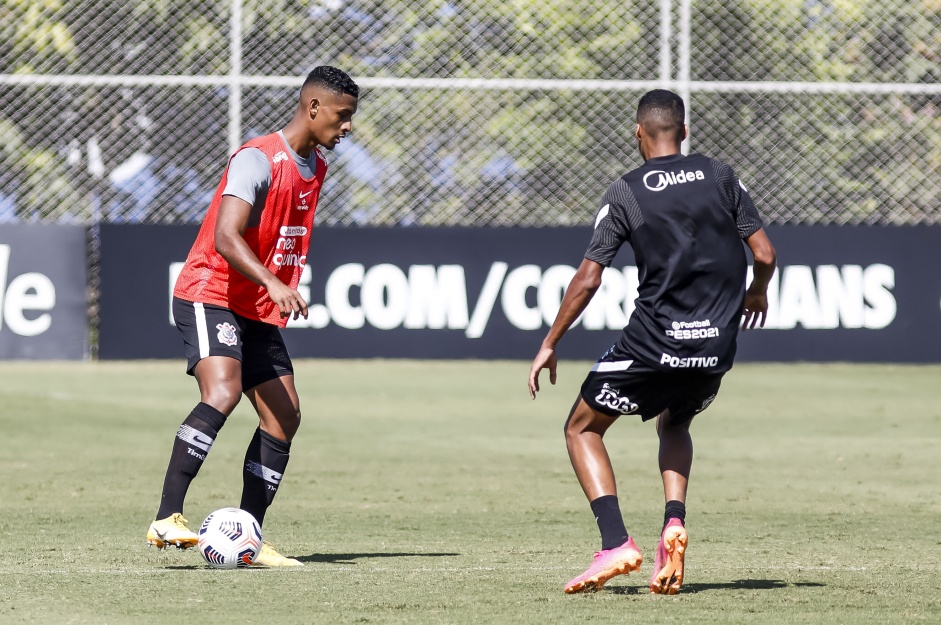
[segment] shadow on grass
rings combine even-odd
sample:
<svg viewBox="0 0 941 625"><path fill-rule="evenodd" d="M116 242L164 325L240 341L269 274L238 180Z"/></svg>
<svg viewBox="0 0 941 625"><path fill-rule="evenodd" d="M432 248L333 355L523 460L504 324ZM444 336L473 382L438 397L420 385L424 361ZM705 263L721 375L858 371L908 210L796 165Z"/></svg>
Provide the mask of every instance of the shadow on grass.
<svg viewBox="0 0 941 625"><path fill-rule="evenodd" d="M355 560L363 559L382 558L419 557L453 557L462 555L458 553L418 553L396 552L377 552L375 553L346 553L324 554L313 554L306 556L297 556L296 559L305 562L356 564Z"/></svg>
<svg viewBox="0 0 941 625"><path fill-rule="evenodd" d="M715 590L771 590L789 587L825 587L824 583L808 582L801 582L791 583L780 580L754 579L741 579L723 583L688 583L683 585L678 594L692 594ZM648 587L624 586L604 587L604 591L613 594L625 595L650 594Z"/></svg>
<svg viewBox="0 0 941 625"><path fill-rule="evenodd" d="M202 571L218 571L221 573L238 570L239 572L246 571L262 571L269 570L269 567L242 567L235 569L216 569L203 562L202 564L192 565L174 565L163 567L161 567L167 570L188 570L193 571L197 570Z"/></svg>
<svg viewBox="0 0 941 625"><path fill-rule="evenodd" d="M462 554L449 552L441 553L378 552L374 553L347 553L325 554L313 554L306 556L293 556L300 561L306 563L351 564L356 564L356 560L362 559L383 558L426 557L456 557ZM172 565L164 567L169 570L202 570L212 568L203 563L192 565ZM265 570L270 567L248 567L241 570Z"/></svg>

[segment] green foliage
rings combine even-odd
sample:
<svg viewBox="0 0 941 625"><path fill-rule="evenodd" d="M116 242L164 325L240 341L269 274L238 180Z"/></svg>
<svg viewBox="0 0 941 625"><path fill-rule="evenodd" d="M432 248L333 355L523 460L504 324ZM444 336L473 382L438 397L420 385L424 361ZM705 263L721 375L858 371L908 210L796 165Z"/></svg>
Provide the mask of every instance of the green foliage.
<svg viewBox="0 0 941 625"><path fill-rule="evenodd" d="M65 69L77 59L77 51L69 26L63 17L65 3L59 0L4 0L0 6L0 49L6 49L10 51L6 62L0 70L12 73L32 73L53 68Z"/></svg>
<svg viewBox="0 0 941 625"><path fill-rule="evenodd" d="M59 0L3 0L0 11L0 49L9 49L3 71L14 73L98 73L106 72L163 73L205 73L226 71L228 58L226 34L229 3L218 1L210 3L198 0L134 0L130 2L115 0L95 0L88 2L63 2Z"/></svg>
<svg viewBox="0 0 941 625"><path fill-rule="evenodd" d="M219 26L203 16L197 16L191 19L184 20L182 26L185 33L181 37L180 57L184 67L199 68L201 73L218 74L228 70L228 59L225 55L226 46L221 43L225 41L226 34Z"/></svg>
<svg viewBox="0 0 941 625"><path fill-rule="evenodd" d="M87 198L77 193L71 182L63 170L61 159L55 153L34 150L26 153L22 159L26 173L20 198L19 210L22 215L46 221L58 221L62 219L78 222L87 222L91 220L91 207Z"/></svg>
<svg viewBox="0 0 941 625"><path fill-rule="evenodd" d="M609 180L637 163L629 128L637 93L577 93L537 91L365 90L354 139L383 165L384 180L361 181L339 167L331 175L340 189L339 222L358 211L372 223L553 223L583 222ZM334 63L357 77L643 80L659 78L659 2L575 0L398 0L243 0L243 72L253 75L304 75L314 64ZM939 181L941 102L937 96L752 95L692 93L692 148L727 160L752 181L755 196L777 221L935 221L941 186ZM693 5L691 77L698 81L809 81L938 83L941 79L941 2L934 0L697 0ZM0 0L0 73L223 75L230 71L231 2L223 0ZM135 107L153 118L172 120L181 106L203 123L196 144L223 144L225 120L219 118L224 89L198 98L180 97L180 91L115 88L105 108L86 109L81 97L57 89L51 102L35 102L34 92L13 89L2 95L4 116L17 130L22 146L8 156L19 190L29 202L58 201L59 192L22 190L47 157L64 149L56 134L86 138L107 126L124 128ZM258 90L242 101L245 126L264 133L282 124L294 91ZM139 140L156 154L179 158L181 137L150 128ZM213 188L224 154L191 156L206 188ZM514 161L503 181L487 182L483 169L506 157ZM63 132L61 119L50 108L82 111ZM673 28L678 28L678 3L674 3Z"/></svg>
<svg viewBox="0 0 941 625"><path fill-rule="evenodd" d="M20 215L35 220L57 221L64 218L74 221L85 222L92 218L88 199L77 191L63 169L61 160L55 153L45 150L28 148L14 125L0 117L0 165L8 176L19 178L18 210Z"/></svg>
<svg viewBox="0 0 941 625"><path fill-rule="evenodd" d="M23 149L23 140L21 135L17 130L14 124L0 118L0 157L5 165L12 164Z"/></svg>

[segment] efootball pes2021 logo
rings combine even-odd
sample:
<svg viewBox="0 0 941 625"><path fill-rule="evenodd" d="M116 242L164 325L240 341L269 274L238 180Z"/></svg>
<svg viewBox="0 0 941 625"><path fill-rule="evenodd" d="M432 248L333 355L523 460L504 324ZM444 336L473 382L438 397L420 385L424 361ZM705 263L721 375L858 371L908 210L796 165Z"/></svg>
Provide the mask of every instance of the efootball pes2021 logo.
<svg viewBox="0 0 941 625"><path fill-rule="evenodd" d="M628 398L620 396L618 390L611 388L608 383L604 383L603 387L595 399L598 403L624 415L632 414L638 410L639 406Z"/></svg>
<svg viewBox="0 0 941 625"><path fill-rule="evenodd" d="M666 335L678 340L688 340L714 338L719 336L719 329L711 326L710 320L685 321L672 321L672 328L665 331Z"/></svg>

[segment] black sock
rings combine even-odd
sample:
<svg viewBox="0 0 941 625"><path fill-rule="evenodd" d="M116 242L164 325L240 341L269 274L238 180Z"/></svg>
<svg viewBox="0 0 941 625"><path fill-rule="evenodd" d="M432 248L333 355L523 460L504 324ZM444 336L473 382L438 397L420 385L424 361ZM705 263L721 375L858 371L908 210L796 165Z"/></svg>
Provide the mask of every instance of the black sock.
<svg viewBox="0 0 941 625"><path fill-rule="evenodd" d="M686 508L685 503L675 500L670 500L665 504L664 528L671 518L678 518L685 527Z"/></svg>
<svg viewBox="0 0 941 625"><path fill-rule="evenodd" d="M185 419L176 433L166 474L160 504L156 518L163 519L177 512L182 513L184 500L190 483L197 474L217 435L226 421L226 415L205 403L200 402Z"/></svg>
<svg viewBox="0 0 941 625"><path fill-rule="evenodd" d="M255 434L247 449L243 471L243 491L240 507L253 515L262 526L267 509L272 503L289 460L290 442L278 439L257 428Z"/></svg>
<svg viewBox="0 0 941 625"><path fill-rule="evenodd" d="M589 502L595 516L602 538L602 550L606 550L621 546L628 540L628 534L620 511L617 497L613 495L606 495Z"/></svg>

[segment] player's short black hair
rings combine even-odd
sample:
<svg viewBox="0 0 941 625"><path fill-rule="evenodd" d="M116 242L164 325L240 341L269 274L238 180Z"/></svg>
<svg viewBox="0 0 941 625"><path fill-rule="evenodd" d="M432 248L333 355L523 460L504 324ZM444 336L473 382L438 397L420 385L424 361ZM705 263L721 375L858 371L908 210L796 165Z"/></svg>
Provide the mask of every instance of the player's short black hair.
<svg viewBox="0 0 941 625"><path fill-rule="evenodd" d="M655 135L667 131L675 131L679 137L685 123L685 106L681 96L671 91L663 89L657 89L648 92L642 96L638 104L636 122L644 126L647 131Z"/></svg>
<svg viewBox="0 0 941 625"><path fill-rule="evenodd" d="M302 86L302 90L309 86L315 85L321 87L338 94L346 94L359 98L359 87L346 72L331 66L317 66L309 73Z"/></svg>

